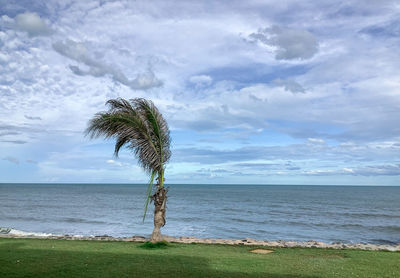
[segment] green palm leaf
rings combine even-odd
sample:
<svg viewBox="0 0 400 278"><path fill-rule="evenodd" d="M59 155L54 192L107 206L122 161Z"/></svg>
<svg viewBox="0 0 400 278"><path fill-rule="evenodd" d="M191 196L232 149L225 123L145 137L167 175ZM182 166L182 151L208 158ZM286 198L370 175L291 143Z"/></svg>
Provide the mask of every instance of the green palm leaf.
<svg viewBox="0 0 400 278"><path fill-rule="evenodd" d="M147 192L147 197L145 205L143 220L143 222L144 222L146 215L148 207L149 202L151 195L153 187L153 184L156 173L154 170L153 172L150 179Z"/></svg>
<svg viewBox="0 0 400 278"><path fill-rule="evenodd" d="M163 175L165 165L168 161L170 157L170 138L168 125L159 111L151 101L140 98L136 98L128 101L123 99L113 99L108 101L109 109L107 112L101 112L96 114L90 121L88 127L85 132L92 138L104 137L116 139L115 154L117 157L121 148L125 146L133 151L138 160L139 165L151 175L155 170L159 176Z"/></svg>
<svg viewBox="0 0 400 278"><path fill-rule="evenodd" d="M151 101L140 98L128 100L119 98L110 100L105 104L109 106L108 111L98 113L91 119L85 132L91 138L103 137L116 139L114 154L117 158L121 148L125 146L133 152L138 160L138 164L151 176L147 191L144 215L143 220L144 222L152 190L155 177L158 176L159 180L158 186L163 188L165 164L169 161L171 155L170 148L170 137L168 125L162 115L156 107Z"/></svg>

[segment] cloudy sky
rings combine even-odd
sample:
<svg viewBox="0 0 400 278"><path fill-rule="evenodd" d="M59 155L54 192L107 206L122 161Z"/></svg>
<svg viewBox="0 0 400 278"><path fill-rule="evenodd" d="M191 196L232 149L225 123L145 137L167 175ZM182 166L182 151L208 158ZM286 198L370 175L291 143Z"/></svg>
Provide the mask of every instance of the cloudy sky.
<svg viewBox="0 0 400 278"><path fill-rule="evenodd" d="M105 103L110 98L128 98L144 97L152 100L162 112L170 125L172 140L172 157L166 172L167 183L222 183L400 185L400 4L398 0L300 1L291 0L213 1L106 1L50 0L44 1L0 0L0 182L67 182L142 183L148 180L129 151L124 150L118 159L113 156L113 141L85 139L83 133L88 121L96 112L106 110Z"/></svg>

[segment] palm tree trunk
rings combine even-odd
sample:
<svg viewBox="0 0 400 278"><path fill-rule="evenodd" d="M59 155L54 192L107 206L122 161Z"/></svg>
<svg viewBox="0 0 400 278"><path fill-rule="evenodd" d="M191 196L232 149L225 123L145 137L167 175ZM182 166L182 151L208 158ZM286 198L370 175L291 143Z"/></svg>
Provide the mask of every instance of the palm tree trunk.
<svg viewBox="0 0 400 278"><path fill-rule="evenodd" d="M162 241L161 227L163 227L166 223L165 216L166 212L166 208L167 194L168 189L165 188L159 185L158 184L156 193L152 196L152 201L153 199L155 207L154 214L154 229L151 238L151 242L155 243L156 242Z"/></svg>

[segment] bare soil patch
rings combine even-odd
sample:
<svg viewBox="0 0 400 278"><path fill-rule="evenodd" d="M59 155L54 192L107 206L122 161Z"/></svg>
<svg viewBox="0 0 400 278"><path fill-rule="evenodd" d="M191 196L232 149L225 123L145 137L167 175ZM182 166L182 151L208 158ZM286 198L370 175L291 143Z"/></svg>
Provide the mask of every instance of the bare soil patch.
<svg viewBox="0 0 400 278"><path fill-rule="evenodd" d="M249 251L252 253L263 254L267 254L275 252L273 250L263 249L254 249Z"/></svg>

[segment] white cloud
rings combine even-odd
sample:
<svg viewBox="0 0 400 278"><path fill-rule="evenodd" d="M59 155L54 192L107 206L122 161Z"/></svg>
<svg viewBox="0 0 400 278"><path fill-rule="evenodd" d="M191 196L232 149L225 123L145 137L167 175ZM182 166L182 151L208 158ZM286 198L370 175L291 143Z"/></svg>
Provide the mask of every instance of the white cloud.
<svg viewBox="0 0 400 278"><path fill-rule="evenodd" d="M210 76L206 75L194 75L196 76L191 76L189 79L189 81L197 86L207 86L211 84L212 82L212 78Z"/></svg>
<svg viewBox="0 0 400 278"><path fill-rule="evenodd" d="M350 168L343 168L343 171L346 172L350 173L354 173L354 170Z"/></svg>
<svg viewBox="0 0 400 278"><path fill-rule="evenodd" d="M356 176L343 173L348 169L380 172L368 167L367 160L376 165L397 165L400 140L398 78L399 59L397 19L400 7L392 1L368 1L361 6L354 0L333 5L333 1L254 1L246 3L237 1L213 3L189 1L174 3L165 1L70 1L64 3L51 1L44 5L31 1L17 1L1 8L7 15L0 16L0 149L5 152L1 156L20 157L24 162L28 157L39 162L44 177L59 176L60 180L73 178L85 180L120 179L132 176L125 161L119 159L124 167L105 162L112 155L113 145L96 142L69 159L64 158L88 142L81 136L89 118L105 108L104 104L107 99L118 97L146 97L152 99L165 115L171 128L176 150L185 146L215 150L217 155L197 153L186 157L206 169L221 163L221 169L232 170L226 161L239 161L252 150L243 146L273 146L261 154L268 158L290 157L294 166L282 166L285 173L299 173L298 165L307 170L335 170L332 175ZM53 30L51 38L31 39L16 29L17 14L27 10L36 12L36 18ZM174 169L175 177L190 176L183 165ZM239 181L231 177L231 172L219 173L224 182ZM250 33L256 43L247 43ZM25 30L30 36L39 35L33 29L31 33ZM247 172L243 172L241 181L245 182ZM275 26L257 31L260 26ZM254 163L251 155L246 163ZM258 183L261 174L252 180ZM88 148L96 149L90 156ZM185 156L179 150L173 154ZM223 152L230 147L234 152Z"/></svg>
<svg viewBox="0 0 400 278"><path fill-rule="evenodd" d="M33 37L36 36L46 36L51 34L52 32L51 28L50 28L40 16L35 13L25 12L26 13L19 14L16 16L15 20L15 25L18 30L27 32L29 36Z"/></svg>
<svg viewBox="0 0 400 278"><path fill-rule="evenodd" d="M116 165L121 167L122 165L122 163L114 160L107 160L106 162L109 164Z"/></svg>
<svg viewBox="0 0 400 278"><path fill-rule="evenodd" d="M324 144L325 142L325 140L318 138L308 138L308 140L310 143L319 144Z"/></svg>
<svg viewBox="0 0 400 278"><path fill-rule="evenodd" d="M145 72L139 74L133 79L129 79L114 65L105 63L98 60L99 59L92 58L91 52L84 43L71 40L67 40L64 42L58 41L53 44L53 49L62 55L83 64L85 66L89 68L85 71L78 66L72 65L68 66L74 74L81 76L90 75L96 77L101 77L108 75L115 81L127 86L135 90L145 90L156 87L162 86L162 81L157 78L152 70L150 68Z"/></svg>
<svg viewBox="0 0 400 278"><path fill-rule="evenodd" d="M293 93L305 93L305 89L297 82L293 80L287 80L277 79L273 81L276 86L284 87L285 91L289 91Z"/></svg>
<svg viewBox="0 0 400 278"><path fill-rule="evenodd" d="M6 156L8 157L4 157L3 160L8 161L15 164L19 164L19 160L17 158L10 156Z"/></svg>
<svg viewBox="0 0 400 278"><path fill-rule="evenodd" d="M10 58L7 54L3 53L0 53L0 65L3 64L5 64L9 62Z"/></svg>
<svg viewBox="0 0 400 278"><path fill-rule="evenodd" d="M262 29L259 29L257 33L250 34L250 38L261 43L269 46L276 47L275 52L275 58L278 60L286 60L299 59L303 60L312 58L316 54L318 50L318 44L316 39L313 34L306 30L295 29L285 28L278 26L274 26Z"/></svg>

